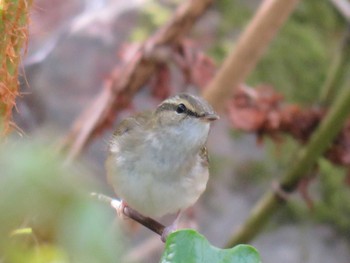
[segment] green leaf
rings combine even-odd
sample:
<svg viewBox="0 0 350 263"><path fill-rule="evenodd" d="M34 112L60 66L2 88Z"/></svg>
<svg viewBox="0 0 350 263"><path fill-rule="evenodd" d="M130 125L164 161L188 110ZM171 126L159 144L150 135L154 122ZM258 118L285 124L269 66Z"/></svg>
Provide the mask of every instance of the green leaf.
<svg viewBox="0 0 350 263"><path fill-rule="evenodd" d="M180 230L170 234L167 239L164 253L161 259L160 263L196 263L194 262L203 263L259 263L261 262L259 254L254 247L247 245L239 245L229 249L220 249L213 246L201 235L195 231L190 229Z"/></svg>

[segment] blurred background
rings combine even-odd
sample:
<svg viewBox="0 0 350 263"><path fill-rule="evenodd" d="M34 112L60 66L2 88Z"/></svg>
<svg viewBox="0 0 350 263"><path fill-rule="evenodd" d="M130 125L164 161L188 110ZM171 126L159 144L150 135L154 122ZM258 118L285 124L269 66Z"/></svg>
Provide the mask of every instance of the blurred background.
<svg viewBox="0 0 350 263"><path fill-rule="evenodd" d="M24 131L11 134L12 157L7 155L9 159L26 164L33 173L40 173L44 178L54 170L64 174L59 164L57 168L36 169L28 158L44 158L37 161L45 164L51 161L45 152L50 147L58 147L70 130L74 122L98 95L118 67L128 60L129 52L169 20L177 6L183 2L178 0L147 1L143 0L73 0L69 1L47 0L35 0L32 7L28 47L22 62L22 70L20 80L22 96L17 99L13 121ZM222 115L220 121L216 122L211 132L208 144L211 162L211 174L206 191L194 207L183 219L184 225L196 228L215 246L223 247L234 232L245 220L254 205L281 175L293 165L294 153L300 144L288 136L281 135L279 142L266 138L259 142L256 135L234 129L228 117ZM348 262L350 257L350 194L349 185L346 181L346 169L322 159L307 189L312 201L312 209L299 193L292 194L284 207L274 215L261 234L250 243L260 251L263 262ZM340 47L348 27L347 21L331 0L310 0L300 2L246 82L249 86L268 85L283 95L285 104L292 103L305 107L315 106L330 66ZM233 48L236 40L254 14L261 1L221 0L216 2L195 25L187 37L192 41L194 49L204 52L212 61L213 65L219 66ZM124 223L119 227L120 221L108 207L102 208L93 206L79 214L83 223L99 216L90 209L102 209L105 217L96 220L105 226L115 229L115 236L106 241L111 257L120 250L128 257L119 262L158 262L163 246L158 237L143 227ZM83 194L74 192L79 188L103 193L110 196L115 195L106 182L104 164L107 154L107 145L113 131L111 127L96 136L75 162L69 173L78 173L77 179L63 178L67 196L76 200L84 199ZM154 92L151 85L146 85L135 96L131 106L112 119L114 127L125 117L140 110L153 108L162 100L162 96ZM170 66L171 82L165 95L175 94L181 90L200 94L200 89L186 84L183 76L176 67ZM10 176L12 170L11 161L4 161L5 173ZM77 235L81 241L85 239L81 232L94 228L88 223ZM60 210L47 201L52 213ZM60 240L66 240L75 235L63 235ZM79 262L97 262L90 258ZM8 200L14 199L11 192ZM46 198L44 194L37 199Z"/></svg>

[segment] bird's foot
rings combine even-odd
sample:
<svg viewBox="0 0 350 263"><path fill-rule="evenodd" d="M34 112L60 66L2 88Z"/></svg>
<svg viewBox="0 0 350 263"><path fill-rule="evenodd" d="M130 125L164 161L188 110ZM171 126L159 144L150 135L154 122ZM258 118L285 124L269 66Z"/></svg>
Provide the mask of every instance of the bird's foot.
<svg viewBox="0 0 350 263"><path fill-rule="evenodd" d="M112 203L111 204L115 209L117 212L118 217L122 218L123 219L127 218L126 217L125 212L124 214L124 209L128 206L126 202L124 200L118 201L120 200L114 200L118 202Z"/></svg>
<svg viewBox="0 0 350 263"><path fill-rule="evenodd" d="M161 240L165 243L166 239L167 239L168 235L177 230L177 224L172 223L172 224L164 228L163 232L161 236Z"/></svg>

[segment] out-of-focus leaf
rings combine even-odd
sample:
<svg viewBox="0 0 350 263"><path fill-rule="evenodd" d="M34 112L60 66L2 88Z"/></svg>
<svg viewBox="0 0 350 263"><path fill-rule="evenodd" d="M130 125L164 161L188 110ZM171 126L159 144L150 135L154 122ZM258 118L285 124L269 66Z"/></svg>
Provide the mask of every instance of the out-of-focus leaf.
<svg viewBox="0 0 350 263"><path fill-rule="evenodd" d="M115 216L110 208L104 204L89 197L91 191L99 191L97 182L93 181L87 171L64 165L60 156L46 145L23 141L15 144L8 142L0 146L0 212L0 258L4 258L6 262L108 262L116 262L116 258L120 258L121 244L118 240L118 230L112 228ZM30 228L32 232L25 235L13 234L24 228Z"/></svg>

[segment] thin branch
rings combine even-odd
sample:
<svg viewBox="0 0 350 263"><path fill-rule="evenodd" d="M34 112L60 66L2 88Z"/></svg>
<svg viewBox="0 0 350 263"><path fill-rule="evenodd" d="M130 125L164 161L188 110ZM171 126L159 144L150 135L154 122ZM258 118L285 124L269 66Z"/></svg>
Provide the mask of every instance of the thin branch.
<svg viewBox="0 0 350 263"><path fill-rule="evenodd" d="M131 101L134 95L149 79L156 70L157 60L155 59L157 51L160 47L169 46L175 43L188 32L195 22L208 8L213 0L193 0L189 1L185 1L178 9L170 21L156 32L138 51L130 63L123 68L123 71L118 74L118 77L114 77L106 83L104 89L88 109L83 112L81 116L77 119L65 140L64 145L68 152L68 160L76 157L81 151L97 133L101 132L110 125L111 121L119 111L127 107Z"/></svg>
<svg viewBox="0 0 350 263"><path fill-rule="evenodd" d="M293 165L289 171L282 177L280 185L282 190L289 192L294 191L300 182L308 173L318 159L327 149L341 129L350 113L350 79L349 79L336 99L333 106L325 117L323 121L312 136L309 142L305 147L301 148ZM249 217L236 233L231 237L226 246L230 247L240 243L246 243L259 233L266 222L282 203L281 199L275 191L271 190L264 195L256 205Z"/></svg>
<svg viewBox="0 0 350 263"><path fill-rule="evenodd" d="M142 215L135 210L130 207L127 206L123 208L123 215L124 215L137 222L159 235L162 236L165 226L153 219ZM112 207L118 211L121 207L122 206L122 202L120 200L111 198L102 194L92 193L91 195L97 198L98 200L109 203Z"/></svg>
<svg viewBox="0 0 350 263"><path fill-rule="evenodd" d="M237 88L240 84L244 82L246 78L253 69L278 31L290 15L299 1L300 0L266 0L268 1L263 1L255 16L249 24L247 28L240 37L233 51L223 64L220 69L204 91L203 97L218 111L224 107L226 101L231 97L233 90Z"/></svg>

